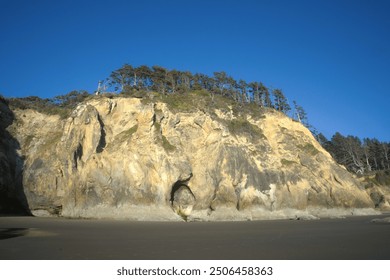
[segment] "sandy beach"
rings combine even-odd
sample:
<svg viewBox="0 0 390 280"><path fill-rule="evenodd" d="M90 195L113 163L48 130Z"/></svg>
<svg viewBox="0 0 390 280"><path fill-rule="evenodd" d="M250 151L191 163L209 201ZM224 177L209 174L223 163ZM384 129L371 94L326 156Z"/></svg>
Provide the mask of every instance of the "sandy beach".
<svg viewBox="0 0 390 280"><path fill-rule="evenodd" d="M378 216L365 216L334 219L254 221L242 222L144 222L101 220L78 220L58 218L16 217L0 217L0 259L6 260L21 259L36 259L40 260L53 259L169 259L177 260L182 259L299 259L333 260L344 259L390 259L390 223L373 223L373 219L386 219L389 215Z"/></svg>

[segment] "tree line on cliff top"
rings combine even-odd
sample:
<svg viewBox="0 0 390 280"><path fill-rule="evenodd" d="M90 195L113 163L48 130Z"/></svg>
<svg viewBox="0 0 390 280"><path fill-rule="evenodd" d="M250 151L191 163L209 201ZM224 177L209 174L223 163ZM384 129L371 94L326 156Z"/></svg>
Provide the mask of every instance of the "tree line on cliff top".
<svg viewBox="0 0 390 280"><path fill-rule="evenodd" d="M218 72L214 72L212 76L200 73L194 74L188 71L170 70L160 66L150 66L143 65L135 67L125 63L121 68L114 70L104 82L99 83L99 87L97 93L105 93L129 95L137 91L137 97L148 96L149 92L154 92L164 96L172 95L183 96L189 93L203 90L209 94L211 98L211 104L214 104L215 95L234 101L242 107L249 104L253 107L266 108L272 108L285 114L290 116L294 119L309 127L305 110L294 101L291 106L286 97L281 89L270 89L261 82L257 81L247 82L241 79L238 81L224 71ZM89 96L89 93L85 91L72 91L67 94L58 96L51 98L42 99L36 96L32 96L23 98L14 98L10 100L14 105L20 108L32 108L38 110L42 108L48 111L58 112L56 107L67 108L73 108Z"/></svg>
<svg viewBox="0 0 390 280"><path fill-rule="evenodd" d="M281 89L268 89L262 82L256 81L248 82L241 79L238 81L224 71L218 72L214 72L212 76L200 73L192 73L188 71L170 70L160 66L155 66L149 67L145 65L137 67L127 64L112 72L106 83L109 87L115 91L123 92L140 91L153 91L163 95L180 94L185 94L192 91L204 90L209 93L213 102L215 95L226 97L240 104L255 104L261 107L268 107L284 113L289 114L292 109L286 97ZM293 103L294 117L308 126L306 114L303 108L294 101Z"/></svg>
<svg viewBox="0 0 390 280"><path fill-rule="evenodd" d="M117 94L144 97L150 96L150 93L157 93L163 96L171 96L184 97L190 93L202 91L209 95L212 106L216 97L225 98L239 105L238 108L250 107L255 108L271 108L281 112L300 122L310 129L320 143L334 158L337 162L345 166L349 171L359 174L366 174L376 170L390 169L390 143L368 138L362 140L354 136L344 136L338 132L329 140L322 134L317 132L309 125L305 110L293 100L292 107L281 89L270 89L259 81L248 82L241 79L238 81L224 71L214 72L212 76L200 73L192 73L188 71L170 70L160 66L147 66L143 65L136 67L125 63L121 68L114 70L104 82L99 83L97 94ZM87 91L72 91L67 94L48 99L44 99L34 96L22 98L12 98L8 100L12 106L24 109L29 108L48 113L61 115L65 118L76 105L91 96Z"/></svg>

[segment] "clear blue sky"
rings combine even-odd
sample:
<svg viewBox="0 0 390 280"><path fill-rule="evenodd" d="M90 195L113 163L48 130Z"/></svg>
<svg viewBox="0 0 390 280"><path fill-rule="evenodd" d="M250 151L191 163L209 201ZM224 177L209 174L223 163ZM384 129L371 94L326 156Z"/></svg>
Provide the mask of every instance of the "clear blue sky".
<svg viewBox="0 0 390 280"><path fill-rule="evenodd" d="M0 0L0 93L7 97L19 97L31 95L50 97L81 89L92 91L96 89L98 80L107 78L111 72L126 63L134 65L159 65L167 68L211 74L215 71L225 71L237 79L262 82L269 87L281 88L290 101L295 100L304 107L308 114L309 122L328 137L338 131L345 135L355 135L359 137L375 137L382 141L390 141L390 90L390 1L355 0L351 1L324 1L316 0L304 1L238 0L234 1L218 0L102 1L40 1Z"/></svg>

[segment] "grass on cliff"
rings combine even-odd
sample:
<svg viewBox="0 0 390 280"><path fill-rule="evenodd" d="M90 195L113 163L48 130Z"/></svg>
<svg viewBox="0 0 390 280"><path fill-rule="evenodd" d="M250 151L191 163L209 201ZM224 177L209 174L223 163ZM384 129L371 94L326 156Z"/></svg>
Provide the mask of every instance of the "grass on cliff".
<svg viewBox="0 0 390 280"><path fill-rule="evenodd" d="M265 139L265 137L262 131L258 126L251 124L248 120L241 116L226 122L229 130L229 132L235 135L243 135L241 134L248 135L252 140L256 140Z"/></svg>
<svg viewBox="0 0 390 280"><path fill-rule="evenodd" d="M259 106L253 103L247 104L241 104L227 97L213 94L205 90L194 90L181 95L180 93L174 94L168 94L164 95L154 92L145 92L142 98L142 103L147 104L154 102L164 102L173 113L189 113L198 111L202 111L214 116L216 108L226 113L232 111L234 116L245 116L249 115L255 118L263 118L266 111L271 110ZM133 97L133 95L124 95L126 96Z"/></svg>
<svg viewBox="0 0 390 280"><path fill-rule="evenodd" d="M33 97L17 98L10 98L8 101L11 109L20 109L22 110L31 109L43 114L50 115L57 115L64 119L68 117L71 113L72 109L68 107L62 107L52 103L49 99L40 99L42 98L31 96Z"/></svg>
<svg viewBox="0 0 390 280"><path fill-rule="evenodd" d="M142 103L147 104L153 102L160 102L164 103L168 106L169 110L175 113L188 113L195 112L199 110L205 111L210 105L211 100L211 96L208 92L203 90L193 91L183 94L170 94L164 95L154 92L145 93L144 97L142 99Z"/></svg>
<svg viewBox="0 0 390 280"><path fill-rule="evenodd" d="M176 149L175 146L170 143L164 135L161 135L162 147L166 150L164 151L170 152L174 151Z"/></svg>
<svg viewBox="0 0 390 280"><path fill-rule="evenodd" d="M131 139L132 135L137 132L138 128L138 125L136 124L130 128L121 132L122 133L117 134L113 140L107 144L106 148L107 150L114 149L115 149L116 145L117 145Z"/></svg>
<svg viewBox="0 0 390 280"><path fill-rule="evenodd" d="M281 164L284 166L291 166L295 164L297 164L297 162L289 160L282 158L281 160Z"/></svg>
<svg viewBox="0 0 390 280"><path fill-rule="evenodd" d="M157 142L163 147L166 152L173 152L176 148L175 146L170 143L164 135L162 135L161 129L161 125L159 122L155 121L154 124L153 123L157 136Z"/></svg>
<svg viewBox="0 0 390 280"><path fill-rule="evenodd" d="M119 94L111 93L105 93L97 96L90 94L85 91L72 91L67 94L48 99L43 99L37 96L32 96L20 98L13 98L5 99L11 108L28 109L32 109L45 114L52 115L58 115L62 118L67 118L77 105L85 101L93 99L108 98L114 99L118 97L136 98L140 98L142 103L146 104L154 102L161 102L166 103L169 109L175 113L181 112L188 113L199 111L203 111L213 115L216 108L224 112L232 111L235 116L241 115L242 116L250 115L255 118L261 118L268 109L259 106L253 103L247 104L242 104L227 97L212 93L206 90L195 90L184 93L166 94L161 94L153 91L133 90L126 90Z"/></svg>
<svg viewBox="0 0 390 280"><path fill-rule="evenodd" d="M304 145L298 145L297 147L301 149L301 150L307 154L314 156L318 154L319 152L311 143L307 143Z"/></svg>
<svg viewBox="0 0 390 280"><path fill-rule="evenodd" d="M57 96L53 98L45 98L43 99L37 96L32 96L20 98L12 98L8 99L8 103L10 107L14 109L16 108L24 110L27 109L31 109L47 115L58 115L63 119L68 117L74 108L79 104L86 100L93 98L93 95L91 95L86 91L75 91L75 90L63 95Z"/></svg>
<svg viewBox="0 0 390 280"><path fill-rule="evenodd" d="M123 142L131 138L134 133L137 132L138 128L138 123L130 128L124 131L123 131L117 135L116 136L114 141L117 142Z"/></svg>

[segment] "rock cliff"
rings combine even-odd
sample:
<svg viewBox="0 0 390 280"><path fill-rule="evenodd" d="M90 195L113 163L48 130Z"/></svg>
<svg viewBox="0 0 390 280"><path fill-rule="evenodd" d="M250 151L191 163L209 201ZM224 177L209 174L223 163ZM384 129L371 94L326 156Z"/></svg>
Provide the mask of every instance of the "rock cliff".
<svg viewBox="0 0 390 280"><path fill-rule="evenodd" d="M57 214L68 217L108 217L144 220L234 220L305 216L310 217L334 211L345 213L357 213L359 209L374 208L374 204L360 182L335 162L332 158L315 140L305 127L282 114L273 110L265 110L258 114L239 114L229 107L210 110L193 110L189 112L171 109L169 105L163 102L121 97L109 98L93 98L78 105L69 118L63 119L55 115L47 115L31 110L14 110L14 120L1 129L15 138L15 152L23 159L19 174L8 171L7 166L2 165L2 174L12 174L13 179L2 176L2 185L19 178L25 198L25 205L36 215ZM4 143L0 155L4 158Z"/></svg>

